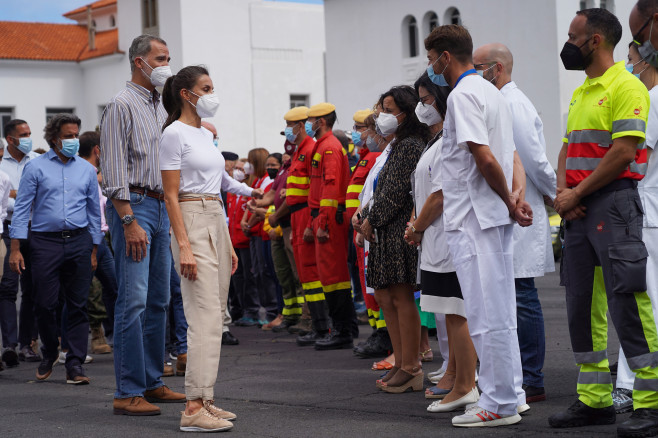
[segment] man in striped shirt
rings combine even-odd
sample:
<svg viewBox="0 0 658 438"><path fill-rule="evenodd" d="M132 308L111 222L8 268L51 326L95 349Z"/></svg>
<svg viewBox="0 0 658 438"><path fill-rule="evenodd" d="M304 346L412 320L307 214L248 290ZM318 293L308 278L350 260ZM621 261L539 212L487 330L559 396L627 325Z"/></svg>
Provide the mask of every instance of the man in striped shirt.
<svg viewBox="0 0 658 438"><path fill-rule="evenodd" d="M129 50L129 58L132 76L125 89L112 98L105 110L101 122L101 137L103 188L105 195L111 200L106 209L107 222L110 229L115 256L118 285L118 297L115 308L114 355L117 388L114 397L114 415L159 415L161 410L148 402L185 402L185 394L175 393L165 386L161 379L164 363L166 313L170 297L169 280L171 258L170 251L169 221L165 207L159 165L159 143L161 131L167 115L155 86L162 86L171 73L169 66L169 52L164 40L150 35L142 35L134 39Z"/></svg>

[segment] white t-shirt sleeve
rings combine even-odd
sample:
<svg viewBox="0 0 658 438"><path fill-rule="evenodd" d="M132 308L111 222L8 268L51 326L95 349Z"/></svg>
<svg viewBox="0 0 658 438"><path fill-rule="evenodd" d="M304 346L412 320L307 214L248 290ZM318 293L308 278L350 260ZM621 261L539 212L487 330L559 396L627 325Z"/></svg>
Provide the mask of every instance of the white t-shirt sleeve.
<svg viewBox="0 0 658 438"><path fill-rule="evenodd" d="M451 100L453 106L452 111L457 146L469 152L468 142L484 145L488 145L489 140L483 105L482 104L476 93L469 91L472 86L473 78L462 85L465 89L455 94Z"/></svg>
<svg viewBox="0 0 658 438"><path fill-rule="evenodd" d="M658 142L658 85L649 91L650 99L650 106L647 125L646 132L646 145L651 148L655 149Z"/></svg>
<svg viewBox="0 0 658 438"><path fill-rule="evenodd" d="M239 182L233 178L224 170L222 178L222 189L223 191L232 193L237 195L250 197L252 193L253 189L251 187L244 183Z"/></svg>
<svg viewBox="0 0 658 438"><path fill-rule="evenodd" d="M183 148L183 144L180 138L178 131L174 125L169 125L164 131L160 140L160 149L159 153L160 167L161 170L180 170L181 168Z"/></svg>

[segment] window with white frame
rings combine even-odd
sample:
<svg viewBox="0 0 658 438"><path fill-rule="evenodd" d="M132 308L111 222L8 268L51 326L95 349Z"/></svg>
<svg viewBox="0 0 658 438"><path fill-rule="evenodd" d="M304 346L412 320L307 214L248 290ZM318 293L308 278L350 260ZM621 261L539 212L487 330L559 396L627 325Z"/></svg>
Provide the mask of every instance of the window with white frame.
<svg viewBox="0 0 658 438"><path fill-rule="evenodd" d="M403 55L405 58L409 58L418 56L418 29L417 20L412 15L408 15L403 19L402 26Z"/></svg>
<svg viewBox="0 0 658 438"><path fill-rule="evenodd" d="M75 110L74 108L66 107L49 107L51 108L46 108L46 122L47 124L54 115L62 113L74 114Z"/></svg>
<svg viewBox="0 0 658 438"><path fill-rule="evenodd" d="M4 138L4 127L8 122L14 118L14 113L13 108L9 107L0 107L0 138Z"/></svg>
<svg viewBox="0 0 658 438"><path fill-rule="evenodd" d="M301 106L309 106L309 95L299 94L291 94L290 97L290 109Z"/></svg>
<svg viewBox="0 0 658 438"><path fill-rule="evenodd" d="M142 0L142 24L143 34L149 34L155 36L159 36L158 17L158 0Z"/></svg>

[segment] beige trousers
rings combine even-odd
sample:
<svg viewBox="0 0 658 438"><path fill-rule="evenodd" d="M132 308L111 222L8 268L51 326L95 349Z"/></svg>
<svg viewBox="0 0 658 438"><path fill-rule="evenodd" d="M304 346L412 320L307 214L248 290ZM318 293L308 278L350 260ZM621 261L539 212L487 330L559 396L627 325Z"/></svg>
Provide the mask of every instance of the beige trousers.
<svg viewBox="0 0 658 438"><path fill-rule="evenodd" d="M220 356L224 314L227 302L231 269L231 243L221 202L205 200L182 202L180 204L184 224L197 266L197 279L193 282L181 276L181 287L184 310L188 326L187 336L188 350L185 383L186 399L191 400L201 399L206 400L214 400L214 386L216 382ZM172 238L172 250L178 274L180 275L180 249L176 240Z"/></svg>

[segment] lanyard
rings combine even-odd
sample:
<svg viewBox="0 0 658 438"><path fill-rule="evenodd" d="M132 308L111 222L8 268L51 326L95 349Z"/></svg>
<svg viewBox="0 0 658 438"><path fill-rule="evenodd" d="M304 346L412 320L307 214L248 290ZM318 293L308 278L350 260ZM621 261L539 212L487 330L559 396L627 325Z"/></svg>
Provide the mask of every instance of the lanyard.
<svg viewBox="0 0 658 438"><path fill-rule="evenodd" d="M386 161L385 159L384 163L381 168L380 168L374 181L373 188L373 195L376 190L377 185L380 174L384 167L390 155L391 151L389 151L389 152L386 156Z"/></svg>
<svg viewBox="0 0 658 438"><path fill-rule="evenodd" d="M470 69L461 74L458 79L456 83L454 88L456 88L460 81L466 76L472 74L477 73L475 69Z"/></svg>

